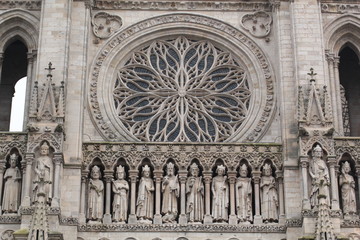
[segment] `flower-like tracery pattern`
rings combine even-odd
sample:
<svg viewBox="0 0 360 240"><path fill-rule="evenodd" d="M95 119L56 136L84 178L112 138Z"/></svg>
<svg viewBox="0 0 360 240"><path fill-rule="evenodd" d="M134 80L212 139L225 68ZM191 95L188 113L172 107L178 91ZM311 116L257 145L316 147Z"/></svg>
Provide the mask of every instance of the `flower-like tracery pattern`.
<svg viewBox="0 0 360 240"><path fill-rule="evenodd" d="M144 141L180 141L221 142L231 137L242 124L248 115L251 93L246 71L230 53L215 46L209 40L193 40L183 37L169 40L156 40L149 45L137 51L133 52L130 58L118 72L113 93L116 113L126 128L137 138Z"/></svg>

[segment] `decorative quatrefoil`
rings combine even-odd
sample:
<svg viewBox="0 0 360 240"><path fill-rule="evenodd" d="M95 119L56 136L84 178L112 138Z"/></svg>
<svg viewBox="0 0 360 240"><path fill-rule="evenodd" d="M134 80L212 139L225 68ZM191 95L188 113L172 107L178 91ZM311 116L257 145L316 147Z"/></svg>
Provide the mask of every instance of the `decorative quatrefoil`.
<svg viewBox="0 0 360 240"><path fill-rule="evenodd" d="M108 38L120 29L123 23L121 17L115 15L111 15L105 12L99 12L94 15L92 20L93 30L94 35L99 38L104 39Z"/></svg>
<svg viewBox="0 0 360 240"><path fill-rule="evenodd" d="M260 38L268 36L271 30L272 18L268 13L260 11L259 11L252 14L248 14L244 15L241 21L241 24L247 31L251 32L249 33L255 37L256 37Z"/></svg>

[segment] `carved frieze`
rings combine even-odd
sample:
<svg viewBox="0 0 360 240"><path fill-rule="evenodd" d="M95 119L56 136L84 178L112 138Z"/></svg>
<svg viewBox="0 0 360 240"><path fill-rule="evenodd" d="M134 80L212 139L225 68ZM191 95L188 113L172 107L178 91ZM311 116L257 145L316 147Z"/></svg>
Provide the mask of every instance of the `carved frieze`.
<svg viewBox="0 0 360 240"><path fill-rule="evenodd" d="M8 9L19 8L31 10L40 10L41 8L41 0L4 0L0 1L0 10L4 10Z"/></svg>
<svg viewBox="0 0 360 240"><path fill-rule="evenodd" d="M79 219L75 217L67 217L61 216L60 219L60 224L63 225L75 226L79 224Z"/></svg>
<svg viewBox="0 0 360 240"><path fill-rule="evenodd" d="M21 216L17 215L4 215L0 216L0 223L4 223L13 224L21 223Z"/></svg>
<svg viewBox="0 0 360 240"><path fill-rule="evenodd" d="M287 219L286 222L286 226L289 227L301 227L303 222L303 219L301 218L293 218L291 219Z"/></svg>
<svg viewBox="0 0 360 240"><path fill-rule="evenodd" d="M104 10L118 9L125 10L167 10L165 11L174 10L196 10L219 11L247 11L251 12L256 11L271 11L273 7L273 3L265 2L254 2L220 1L214 2L216 1L147 1L143 2L135 1L123 1L103 0L105 1L98 0L100 1L95 1L94 8Z"/></svg>
<svg viewBox="0 0 360 240"><path fill-rule="evenodd" d="M324 13L347 14L345 13L360 13L360 4L354 4L336 3L322 3L321 6L321 11Z"/></svg>
<svg viewBox="0 0 360 240"><path fill-rule="evenodd" d="M335 138L335 145L336 159L339 160L345 153L349 154L354 161L358 164L360 164L360 155L359 157L360 149L360 138L357 139L344 137L345 138L342 138L338 137L340 138Z"/></svg>
<svg viewBox="0 0 360 240"><path fill-rule="evenodd" d="M178 224L169 224L165 225L155 224L157 225L149 224L89 224L85 225L78 225L78 231L83 232L101 231L102 232L108 231L109 232L133 231L152 232L247 232L270 233L285 233L286 229L286 225L271 225L267 224L259 225L234 225L218 224L220 225L213 224L209 225L197 224L182 225Z"/></svg>
<svg viewBox="0 0 360 240"><path fill-rule="evenodd" d="M145 144L140 143L102 143L83 143L83 152L84 160L83 165L86 170L94 158L98 158L102 161L106 169L112 170L115 163L121 158L125 159L131 169L137 169L142 160L148 158L156 168L161 169L168 159L173 159L178 166L182 169L186 169L193 159L198 159L200 163L205 170L211 169L214 165L217 159L222 159L228 169L233 170L237 168L240 161L243 159L247 160L253 169L259 169L266 160L272 160L277 169L281 169L283 164L282 155L282 149L281 145L275 144L223 144L219 145L215 144L185 144L177 143L171 144L171 153L165 149L169 147L169 143L158 143L160 144L150 143L146 144L148 151L143 151ZM195 152L193 151L194 147L198 150ZM246 153L241 152L244 149Z"/></svg>
<svg viewBox="0 0 360 240"><path fill-rule="evenodd" d="M3 156L9 153L10 153L11 149L15 148L19 150L19 154L22 155L26 152L26 146L27 138L27 134L19 133L4 133L0 134L0 156Z"/></svg>
<svg viewBox="0 0 360 240"><path fill-rule="evenodd" d="M92 17L93 32L95 36L101 39L105 39L110 37L111 36L120 29L123 24L122 21L121 17L104 12L98 12Z"/></svg>
<svg viewBox="0 0 360 240"><path fill-rule="evenodd" d="M268 36L271 30L272 18L268 13L261 11L256 12L251 14L247 14L242 17L241 23L242 27L246 29L252 35L259 38Z"/></svg>

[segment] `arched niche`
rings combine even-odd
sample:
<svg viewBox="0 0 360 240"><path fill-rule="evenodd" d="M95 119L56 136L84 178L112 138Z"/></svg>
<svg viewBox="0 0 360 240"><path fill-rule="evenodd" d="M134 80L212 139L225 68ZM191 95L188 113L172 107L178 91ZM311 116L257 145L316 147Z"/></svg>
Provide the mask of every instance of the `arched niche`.
<svg viewBox="0 0 360 240"><path fill-rule="evenodd" d="M12 102L16 83L26 75L28 80L24 87L27 90L23 90L25 96L22 98L30 99L30 93L32 74L33 76L34 62L36 55L38 33L39 19L27 11L18 9L11 9L0 14L0 87L0 105L2 106L2 110L0 114L0 131L10 131L10 119ZM24 109L28 109L29 103L31 101L23 101ZM17 110L24 112L23 120L27 119L27 110ZM20 127L13 130L23 130L24 123L19 123Z"/></svg>

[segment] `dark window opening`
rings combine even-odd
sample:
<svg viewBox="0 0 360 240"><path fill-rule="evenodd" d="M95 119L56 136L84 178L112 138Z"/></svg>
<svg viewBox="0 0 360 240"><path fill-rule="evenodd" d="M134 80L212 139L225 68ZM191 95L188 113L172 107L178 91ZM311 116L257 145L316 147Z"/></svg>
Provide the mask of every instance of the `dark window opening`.
<svg viewBox="0 0 360 240"><path fill-rule="evenodd" d="M12 43L5 49L2 67L1 73L0 84L0 131L10 131L10 121L12 102L15 91L15 86L18 81L27 75L27 55L28 49L22 42L17 40ZM22 117L18 116L20 118Z"/></svg>
<svg viewBox="0 0 360 240"><path fill-rule="evenodd" d="M359 59L356 53L349 47L344 47L339 54L340 58L339 72L340 78L340 83L343 87L342 94L342 103L343 115L344 133L348 136L360 136L360 70Z"/></svg>

